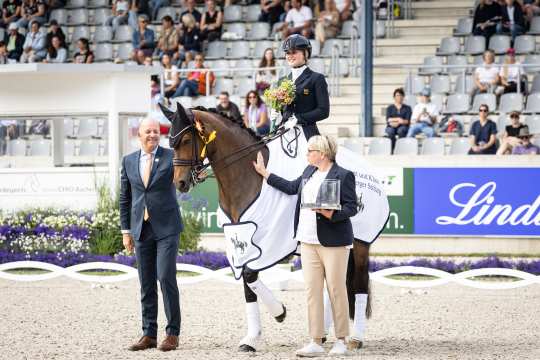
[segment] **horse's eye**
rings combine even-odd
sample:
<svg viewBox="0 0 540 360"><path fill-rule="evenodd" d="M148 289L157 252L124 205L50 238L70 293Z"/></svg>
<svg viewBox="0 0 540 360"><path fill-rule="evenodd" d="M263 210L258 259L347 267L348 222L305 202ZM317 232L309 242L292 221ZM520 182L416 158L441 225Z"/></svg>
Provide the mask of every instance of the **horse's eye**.
<svg viewBox="0 0 540 360"><path fill-rule="evenodd" d="M184 138L186 139L183 139L181 143L182 145L186 145L191 143L191 139L188 138Z"/></svg>

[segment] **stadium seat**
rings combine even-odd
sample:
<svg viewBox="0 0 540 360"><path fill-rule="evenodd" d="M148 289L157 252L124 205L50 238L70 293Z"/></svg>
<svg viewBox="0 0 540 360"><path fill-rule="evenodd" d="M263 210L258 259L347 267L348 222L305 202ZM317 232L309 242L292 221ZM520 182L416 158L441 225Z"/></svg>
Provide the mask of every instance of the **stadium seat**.
<svg viewBox="0 0 540 360"><path fill-rule="evenodd" d="M447 94L451 92L451 84L450 77L447 75L435 75L431 77L430 85L431 91L432 93Z"/></svg>
<svg viewBox="0 0 540 360"><path fill-rule="evenodd" d="M420 93L425 86L424 78L417 75L408 75L405 82L404 87L405 93L409 94L413 94L416 95Z"/></svg>
<svg viewBox="0 0 540 360"><path fill-rule="evenodd" d="M324 42L322 50L320 55L324 57L331 57L332 55L332 49L337 46L337 52L338 56L343 53L344 49L344 45L342 40L338 39L329 39Z"/></svg>
<svg viewBox="0 0 540 360"><path fill-rule="evenodd" d="M250 40L263 40L267 38L269 36L270 32L270 25L269 23L261 22L255 22L257 23L252 23L250 30L247 35L247 39Z"/></svg>
<svg viewBox="0 0 540 360"><path fill-rule="evenodd" d="M443 71L443 61L442 57L434 56L429 56L424 58L422 67L419 70L419 75L432 75L440 73Z"/></svg>
<svg viewBox="0 0 540 360"><path fill-rule="evenodd" d="M475 36L471 35L466 38L465 43L463 54L468 55L475 55L482 54L486 49L486 38L482 36Z"/></svg>
<svg viewBox="0 0 540 360"><path fill-rule="evenodd" d="M98 121L94 118L81 118L75 128L75 136L78 138L85 138L94 137L98 135Z"/></svg>
<svg viewBox="0 0 540 360"><path fill-rule="evenodd" d="M227 70L228 71L220 71L216 73L216 76L226 77L227 76L231 76L231 72L228 69L232 68L231 67L228 61L223 59L219 60L217 60L212 62L212 66L210 66L210 68L215 69L227 69Z"/></svg>
<svg viewBox="0 0 540 360"><path fill-rule="evenodd" d="M109 0L88 0L88 8L107 8L109 5Z"/></svg>
<svg viewBox="0 0 540 360"><path fill-rule="evenodd" d="M69 11L68 20L68 24L73 26L78 25L87 25L88 23L88 11L86 8L78 9L77 9Z"/></svg>
<svg viewBox="0 0 540 360"><path fill-rule="evenodd" d="M437 137L430 137L432 138L427 138L423 140L422 144L421 153L423 155L444 155L445 153L445 141L443 138Z"/></svg>
<svg viewBox="0 0 540 360"><path fill-rule="evenodd" d="M177 105L177 103L179 103L185 108L190 108L194 107L194 98L185 96L182 96L171 99L172 108L176 111Z"/></svg>
<svg viewBox="0 0 540 360"><path fill-rule="evenodd" d="M540 93L531 93L527 98L527 100L525 112L528 113L536 113L536 114L540 113Z"/></svg>
<svg viewBox="0 0 540 360"><path fill-rule="evenodd" d="M76 141L71 139L66 139L68 140L64 140L64 147L63 152L64 150L64 156L69 156L67 157L75 156L76 154Z"/></svg>
<svg viewBox="0 0 540 360"><path fill-rule="evenodd" d="M373 138L369 145L368 154L369 155L391 155L391 141L389 138L383 137L381 138Z"/></svg>
<svg viewBox="0 0 540 360"><path fill-rule="evenodd" d="M351 38L351 36L356 36L354 37L359 38L360 34L359 23L353 20L348 20L343 23L339 37L347 39Z"/></svg>
<svg viewBox="0 0 540 360"><path fill-rule="evenodd" d="M467 62L467 57L463 55L453 55L449 57L448 56L447 65L451 65L451 67L447 67L446 72L450 74L461 74L465 71L466 73L467 69L468 61Z"/></svg>
<svg viewBox="0 0 540 360"><path fill-rule="evenodd" d="M64 25L68 23L67 18L68 20L68 14L67 10L63 9L53 9L50 14L49 21L54 20L56 20L60 25Z"/></svg>
<svg viewBox="0 0 540 360"><path fill-rule="evenodd" d="M478 66L483 66L484 62L483 56L481 55L477 55L473 57L473 65ZM496 64L496 61L495 62Z"/></svg>
<svg viewBox="0 0 540 360"><path fill-rule="evenodd" d="M404 99L404 104L409 105L413 109L417 102L416 95L412 94L406 94L405 98Z"/></svg>
<svg viewBox="0 0 540 360"><path fill-rule="evenodd" d="M227 45L225 42L219 41L209 42L207 53L206 56L207 59L224 59L227 53Z"/></svg>
<svg viewBox="0 0 540 360"><path fill-rule="evenodd" d="M496 107L497 105L496 101L496 97L494 94L488 93L480 93L475 96L473 100L473 104L471 109L470 112L474 114L477 114L481 105L485 103L488 107L491 114L492 113L496 111Z"/></svg>
<svg viewBox="0 0 540 360"><path fill-rule="evenodd" d="M472 75L465 75L465 77L461 74L457 76L455 84L454 92L459 93L463 93L470 94L473 90L475 85L474 83L474 79Z"/></svg>
<svg viewBox="0 0 540 360"><path fill-rule="evenodd" d="M96 25L105 25L107 20L111 15L111 10L108 8L99 8L94 11L93 23Z"/></svg>
<svg viewBox="0 0 540 360"><path fill-rule="evenodd" d="M516 37L514 44L514 48L516 52L517 55L534 53L536 48L535 41L535 37L530 35L521 35Z"/></svg>
<svg viewBox="0 0 540 360"><path fill-rule="evenodd" d="M527 65L524 69L527 74L531 74L540 72L540 55L533 54L529 54L528 56L527 54L523 63L525 65Z"/></svg>
<svg viewBox="0 0 540 360"><path fill-rule="evenodd" d="M525 123L529 128L529 132L532 134L540 134L540 115L530 115L525 118Z"/></svg>
<svg viewBox="0 0 540 360"><path fill-rule="evenodd" d="M396 142L394 151L394 155L417 155L418 153L418 142L416 138L412 137L406 137L402 138L398 138Z"/></svg>
<svg viewBox="0 0 540 360"><path fill-rule="evenodd" d="M255 90L255 83L253 79L247 78L237 78L239 79L234 79L234 83L235 82L237 87L235 93L242 97L245 97L249 91Z"/></svg>
<svg viewBox="0 0 540 360"><path fill-rule="evenodd" d="M112 42L113 32L112 27L108 26L97 26L94 31L93 38L94 43Z"/></svg>
<svg viewBox="0 0 540 360"><path fill-rule="evenodd" d="M386 28L385 21L377 20L374 24L374 30L376 38L382 38L386 37Z"/></svg>
<svg viewBox="0 0 540 360"><path fill-rule="evenodd" d="M51 156L51 140L49 139L35 139L29 141L29 156Z"/></svg>
<svg viewBox="0 0 540 360"><path fill-rule="evenodd" d="M73 33L71 35L71 40L70 42L74 44L81 38L91 39L90 38L90 30L88 26L78 26L73 29Z"/></svg>
<svg viewBox="0 0 540 360"><path fill-rule="evenodd" d="M440 45L436 52L436 55L443 56L453 55L459 53L461 49L461 42L459 38L455 37L445 37L441 39Z"/></svg>
<svg viewBox="0 0 540 360"><path fill-rule="evenodd" d="M247 38L246 37L246 27L244 23L230 23L232 24L228 24L226 31L228 33L232 33L236 34L236 36L235 40L239 40Z"/></svg>
<svg viewBox="0 0 540 360"><path fill-rule="evenodd" d="M363 155L363 152L364 144L361 138L346 138L344 141L344 147L354 152L359 155Z"/></svg>
<svg viewBox="0 0 540 360"><path fill-rule="evenodd" d="M490 39L488 48L492 50L497 54L505 54L507 50L511 47L511 37L507 35L493 35Z"/></svg>
<svg viewBox="0 0 540 360"><path fill-rule="evenodd" d="M540 147L540 137L536 136L532 138L531 141L533 144L539 147Z"/></svg>
<svg viewBox="0 0 540 360"><path fill-rule="evenodd" d="M11 156L26 156L27 154L27 144L26 140L20 139L16 139L18 140L9 140L7 144L7 154Z"/></svg>
<svg viewBox="0 0 540 360"><path fill-rule="evenodd" d="M168 15L169 16L173 19L173 22L176 21L177 15L176 9L170 6L167 6L159 8L157 15L157 18L154 20L160 23L163 18L164 17Z"/></svg>
<svg viewBox="0 0 540 360"><path fill-rule="evenodd" d="M224 22L233 22L242 21L242 6L238 5L229 5L224 8L224 17L223 15Z"/></svg>
<svg viewBox="0 0 540 360"><path fill-rule="evenodd" d="M450 151L450 155L465 155L469 153L470 147L469 139L461 137L462 138L457 138L453 139L451 144Z"/></svg>
<svg viewBox="0 0 540 360"><path fill-rule="evenodd" d="M239 59L248 58L250 55L250 46L249 42L245 41L237 41L232 44L230 54L226 57L229 59Z"/></svg>
<svg viewBox="0 0 540 360"><path fill-rule="evenodd" d="M120 25L114 35L113 42L131 42L132 40L133 33L134 31L132 27L128 25Z"/></svg>
<svg viewBox="0 0 540 360"><path fill-rule="evenodd" d="M83 140L80 142L79 151L79 156L87 156L94 157L99 156L99 141L97 140L89 139L91 140L85 139L87 140Z"/></svg>
<svg viewBox="0 0 540 360"><path fill-rule="evenodd" d="M444 94L436 93L432 91L430 102L437 106L438 109L443 109L444 107Z"/></svg>
<svg viewBox="0 0 540 360"><path fill-rule="evenodd" d="M73 9L86 8L88 4L87 5L87 0L67 0L67 2L65 8L68 9Z"/></svg>
<svg viewBox="0 0 540 360"><path fill-rule="evenodd" d="M75 133L74 132L74 123L73 119L69 118L64 118L63 122L63 126L64 136L68 138L70 138L74 137Z"/></svg>
<svg viewBox="0 0 540 360"><path fill-rule="evenodd" d="M502 95L500 99L499 110L500 112L509 113L515 111L521 112L523 109L523 95L520 93L508 93Z"/></svg>
<svg viewBox="0 0 540 360"><path fill-rule="evenodd" d="M253 58L257 59L261 59L266 49L271 48L269 49L273 49L273 44L271 41L265 40L260 40L255 42L255 45L253 51Z"/></svg>
<svg viewBox="0 0 540 360"><path fill-rule="evenodd" d="M540 17L533 17L532 22L531 20L530 27L528 33L528 34L535 35L540 35Z"/></svg>
<svg viewBox="0 0 540 360"><path fill-rule="evenodd" d="M350 68L349 59L345 58L339 58L338 61L338 70L339 76L344 77L348 76Z"/></svg>
<svg viewBox="0 0 540 360"><path fill-rule="evenodd" d="M129 60L133 51L133 45L130 43L124 43L119 45L117 53L117 58L119 58L122 60Z"/></svg>
<svg viewBox="0 0 540 360"><path fill-rule="evenodd" d="M257 22L259 19L260 14L261 16L261 8L259 4L253 4L248 6L247 5L247 10L245 20L248 22Z"/></svg>
<svg viewBox="0 0 540 360"><path fill-rule="evenodd" d="M535 93L540 92L540 74L536 74L533 79L531 88L529 92L530 93Z"/></svg>
<svg viewBox="0 0 540 360"><path fill-rule="evenodd" d="M454 32L455 37L456 36L467 36L471 34L473 29L473 19L468 17L466 18L461 18L458 20L457 27Z"/></svg>
<svg viewBox="0 0 540 360"><path fill-rule="evenodd" d="M214 94L219 94L223 91L227 91L230 95L234 93L234 84L232 79L228 79L220 77L219 76L216 80L216 84L214 90Z"/></svg>
<svg viewBox="0 0 540 360"><path fill-rule="evenodd" d="M102 44L97 44L95 52L94 51L95 57L95 61L98 62L107 61L111 61L113 58L113 49L111 44L107 43L100 43Z"/></svg>
<svg viewBox="0 0 540 360"><path fill-rule="evenodd" d="M314 39L310 39L310 42L312 46L312 50L311 57L316 57L320 56L321 49L320 42Z"/></svg>
<svg viewBox="0 0 540 360"><path fill-rule="evenodd" d="M248 59L241 59L237 60L234 67L235 69L239 69L244 68L244 69L249 68L253 68L255 67L252 61ZM234 72L234 76L245 77L252 77L256 72L252 70L237 70Z"/></svg>
<svg viewBox="0 0 540 360"><path fill-rule="evenodd" d="M309 63L309 67L314 71L324 74L325 72L325 63L323 59L319 58L313 58L315 59L310 59Z"/></svg>
<svg viewBox="0 0 540 360"><path fill-rule="evenodd" d="M212 96L200 96L195 100L194 105L195 106L202 106L206 108L215 108L217 104L217 102L216 97Z"/></svg>
<svg viewBox="0 0 540 360"><path fill-rule="evenodd" d="M446 110L442 113L449 114L460 114L467 113L469 110L470 98L468 94L460 93L456 93L448 96L447 101Z"/></svg>

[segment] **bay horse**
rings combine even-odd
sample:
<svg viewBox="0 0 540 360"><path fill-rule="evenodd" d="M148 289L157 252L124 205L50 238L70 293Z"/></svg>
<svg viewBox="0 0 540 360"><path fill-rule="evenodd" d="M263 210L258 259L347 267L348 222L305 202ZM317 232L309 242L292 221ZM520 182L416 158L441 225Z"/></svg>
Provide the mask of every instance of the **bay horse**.
<svg viewBox="0 0 540 360"><path fill-rule="evenodd" d="M268 164L269 152L265 140L258 136L250 129L214 109L206 109L201 107L185 110L181 104L177 102L177 111L173 112L160 104L161 110L172 124L170 132L170 146L174 151L174 183L179 192L187 192L201 181L200 175L206 167L211 166L218 185L219 205L233 223L238 222L241 216L257 197L261 190L263 179L254 169L253 164L259 151L263 154L264 162ZM242 274L248 325L248 334L239 342L239 352L254 352L261 332L257 301L259 297L277 321L282 322L286 316L286 307L275 298L271 292L258 278L259 271L253 270L245 266ZM369 294L369 277L368 270L369 244L355 241L354 254L350 256L347 280L351 318L355 313L355 294L361 293ZM363 319L370 314L369 306L364 306L361 314L355 314ZM202 163L205 159L209 160L207 164Z"/></svg>

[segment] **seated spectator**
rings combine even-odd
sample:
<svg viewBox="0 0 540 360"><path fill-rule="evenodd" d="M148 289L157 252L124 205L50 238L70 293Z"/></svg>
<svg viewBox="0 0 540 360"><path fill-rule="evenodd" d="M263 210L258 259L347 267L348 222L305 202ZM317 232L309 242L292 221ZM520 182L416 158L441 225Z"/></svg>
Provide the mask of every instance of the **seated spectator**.
<svg viewBox="0 0 540 360"><path fill-rule="evenodd" d="M52 36L52 44L48 49L46 58L42 61L45 63L63 63L67 62L67 49L62 46L61 39L57 36Z"/></svg>
<svg viewBox="0 0 540 360"><path fill-rule="evenodd" d="M269 22L272 28L274 24L280 21L280 16L285 13L285 11L281 0L261 0L261 13L258 20L261 22Z"/></svg>
<svg viewBox="0 0 540 360"><path fill-rule="evenodd" d="M138 16L143 15L150 17L151 13L148 0L131 0L131 6L130 6L128 22L131 27L135 30L139 29L138 28Z"/></svg>
<svg viewBox="0 0 540 360"><path fill-rule="evenodd" d="M7 140L12 140L18 138L18 129L16 120L0 120L0 156L6 155L7 145Z"/></svg>
<svg viewBox="0 0 540 360"><path fill-rule="evenodd" d="M167 99L162 99L160 95L160 90L161 92L160 85L160 81L158 76L156 75L152 75L151 78L151 92L152 102L160 102L157 100L163 100L166 104ZM160 109L159 113L163 114ZM157 104L158 103L154 104L157 105Z"/></svg>
<svg viewBox="0 0 540 360"><path fill-rule="evenodd" d="M49 135L50 131L50 125L48 121L46 120L32 120L32 122L29 129L29 134L36 135L41 135L45 136Z"/></svg>
<svg viewBox="0 0 540 360"><path fill-rule="evenodd" d="M520 122L520 113L516 111L509 114L511 124L506 126L503 134L501 140L501 145L497 151L497 155L511 154L513 148L521 143L518 137L521 129L527 126Z"/></svg>
<svg viewBox="0 0 540 360"><path fill-rule="evenodd" d="M149 4L151 13L151 19L155 21L155 20L159 20L158 17L158 12L161 7L168 6L169 4L169 0L149 0Z"/></svg>
<svg viewBox="0 0 540 360"><path fill-rule="evenodd" d="M495 56L494 52L490 50L486 50L483 55L484 64L476 68L474 74L474 80L475 86L473 90L472 96L473 96L479 93L494 93L496 86L499 82L499 67L494 64Z"/></svg>
<svg viewBox="0 0 540 360"><path fill-rule="evenodd" d="M219 102L216 107L216 111L224 113L235 121L240 124L243 122L241 114L238 107L234 102L230 101L229 94L227 91L222 91L219 96L218 101Z"/></svg>
<svg viewBox="0 0 540 360"><path fill-rule="evenodd" d="M110 17L106 20L105 24L108 26L112 26L113 32L114 34L118 29L120 25L128 24L129 15L130 1L128 0L115 0L112 5L112 13Z"/></svg>
<svg viewBox="0 0 540 360"><path fill-rule="evenodd" d="M291 0L291 8L288 12L285 18L285 22L281 29L283 39L287 38L290 34L301 34L307 38L311 38L313 34L312 24L313 16L311 9L309 7L302 5L301 0Z"/></svg>
<svg viewBox="0 0 540 360"><path fill-rule="evenodd" d="M386 116L387 126L385 130L386 136L390 138L392 145L392 152L394 148L396 140L396 135L400 138L406 137L408 132L412 111L411 107L403 103L405 95L403 88L399 88L393 91L394 104L387 107Z"/></svg>
<svg viewBox="0 0 540 360"><path fill-rule="evenodd" d="M188 52L189 53L194 56L195 53L200 53L202 50L202 41L200 35L200 31L197 26L194 16L190 14L186 14L182 16L182 21L184 30L180 37L179 56L180 61L183 61L186 57Z"/></svg>
<svg viewBox="0 0 540 360"><path fill-rule="evenodd" d="M348 20L352 18L352 1L350 0L336 0L335 2L337 9L339 13L340 21L343 22ZM328 9L328 8L325 2L325 10Z"/></svg>
<svg viewBox="0 0 540 360"><path fill-rule="evenodd" d="M531 143L531 135L527 126L521 128L518 136L521 142L521 143L513 148L512 153L514 155L536 155L540 154L540 148L537 146Z"/></svg>
<svg viewBox="0 0 540 360"><path fill-rule="evenodd" d="M527 1L527 0L524 2L523 9L528 23L531 23L533 17L540 15L540 0L531 0Z"/></svg>
<svg viewBox="0 0 540 360"><path fill-rule="evenodd" d="M174 26L173 20L168 14L162 18L162 27L161 34L158 40L157 47L159 56L163 56L165 53L171 57L175 56L176 51L177 53L179 42L179 35L177 30Z"/></svg>
<svg viewBox="0 0 540 360"><path fill-rule="evenodd" d="M209 83L211 88L215 86L215 77L213 73L204 67L204 58L202 54L197 54L195 57L195 69L187 74L187 78L183 80L173 96L171 97L186 96L191 96L206 95L207 88L206 84Z"/></svg>
<svg viewBox="0 0 540 360"><path fill-rule="evenodd" d="M315 39L319 41L322 45L326 39L331 38L335 38L339 32L341 27L340 16L339 12L337 8L334 0L325 0L325 9L319 13L315 29Z"/></svg>
<svg viewBox="0 0 540 360"><path fill-rule="evenodd" d="M256 77L256 89L259 94L263 94L264 90L270 87L273 82L274 84L277 80L277 74L275 69L271 70L261 70L257 72ZM263 56L259 64L259 68L275 67L275 56L273 51L271 48L267 48L264 52Z"/></svg>
<svg viewBox="0 0 540 360"><path fill-rule="evenodd" d="M192 15L194 19L196 28L199 28L201 20L202 20L202 15L195 7L196 5L195 0L185 0L185 8L187 9L180 14L180 19L183 19L184 15ZM186 25L182 23L179 25L181 26L181 27Z"/></svg>
<svg viewBox="0 0 540 360"><path fill-rule="evenodd" d="M440 134L444 133L445 134L453 134L459 137L463 136L463 124L457 119L452 115L448 115L443 118L440 123L438 127L438 133Z"/></svg>
<svg viewBox="0 0 540 360"><path fill-rule="evenodd" d="M8 54L6 44L4 41L0 41L0 65L7 64L8 62Z"/></svg>
<svg viewBox="0 0 540 360"><path fill-rule="evenodd" d="M437 106L430 101L431 92L429 88L424 88L420 95L420 102L416 104L413 110L411 118L411 124L414 123L408 130L407 137L415 137L417 134L422 133L427 137L432 137L435 135L434 126L440 113L440 111Z"/></svg>
<svg viewBox="0 0 540 360"><path fill-rule="evenodd" d="M51 20L49 24L49 28L46 37L46 45L48 49L52 44L52 40L53 36L57 36L60 38L62 47L66 47L66 45L65 41L66 37L62 29L59 25L57 21L55 19Z"/></svg>
<svg viewBox="0 0 540 360"><path fill-rule="evenodd" d="M47 50L45 45L46 39L46 35L40 31L41 24L37 21L33 21L31 25L31 31L27 33L23 47L23 52L20 59L20 63L27 63L38 62L45 58L47 54Z"/></svg>
<svg viewBox="0 0 540 360"><path fill-rule="evenodd" d="M57 9L60 9L65 7L67 2L66 0L48 0L47 2L46 0L47 9L50 11Z"/></svg>
<svg viewBox="0 0 540 360"><path fill-rule="evenodd" d="M498 96L503 93L516 93L518 90L518 82L520 82L520 92L524 93L526 89L525 83L521 75L525 73L521 68L520 63L516 62L515 51L512 47L507 52L504 63L501 67L499 73L500 87L498 87L496 92Z"/></svg>
<svg viewBox="0 0 540 360"><path fill-rule="evenodd" d="M526 29L526 23L524 14L521 6L519 3L515 3L515 0L505 0L505 5L501 7L502 18L501 22L497 24L497 33L510 33L512 37L512 44L517 36L523 34Z"/></svg>
<svg viewBox="0 0 540 360"><path fill-rule="evenodd" d="M93 63L94 59L94 55L89 46L89 40L85 38L80 38L77 43L78 51L75 53L74 58L74 63L84 64L88 64Z"/></svg>
<svg viewBox="0 0 540 360"><path fill-rule="evenodd" d="M22 12L22 4L21 0L4 0L2 4L2 15L0 19L0 27L7 28L11 23L15 23L21 18Z"/></svg>
<svg viewBox="0 0 540 360"><path fill-rule="evenodd" d="M25 42L25 37L18 32L18 27L16 23L12 22L9 26L9 32L6 37L7 50L9 59L15 62L18 62L23 52L23 46Z"/></svg>
<svg viewBox="0 0 540 360"><path fill-rule="evenodd" d="M471 127L469 136L471 148L468 153L472 155L487 154L495 154L497 149L496 146L496 140L497 128L496 123L488 118L489 108L486 104L482 104L479 109L479 120L474 121Z"/></svg>
<svg viewBox="0 0 540 360"><path fill-rule="evenodd" d="M265 135L269 133L271 124L268 115L266 106L256 91L252 90L246 96L246 100L244 112L244 125L248 128L252 129L259 135Z"/></svg>
<svg viewBox="0 0 540 360"><path fill-rule="evenodd" d="M154 51L155 47L155 38L154 31L147 27L148 23L148 17L145 15L139 15L139 26L137 30L133 33L132 41L133 49L133 56L134 60L140 62L138 63L143 63L146 57L151 57Z"/></svg>
<svg viewBox="0 0 540 360"><path fill-rule="evenodd" d="M497 22L501 20L502 13L500 5L492 0L480 0L480 1L474 12L473 23L473 34L478 36L482 36L486 37L486 45L489 41L489 39L496 31Z"/></svg>
<svg viewBox="0 0 540 360"><path fill-rule="evenodd" d="M201 36L202 40L206 40L210 42L221 39L223 20L223 12L219 9L216 8L216 4L215 0L206 0L206 4L207 10L202 16L200 24Z"/></svg>
<svg viewBox="0 0 540 360"><path fill-rule="evenodd" d="M164 86L164 96L167 98L171 97L175 92L179 84L179 77L178 70L177 66L172 64L172 60L170 54L164 53L161 59L161 64L164 70L163 76Z"/></svg>
<svg viewBox="0 0 540 360"><path fill-rule="evenodd" d="M47 15L46 10L46 6L43 0L23 0L22 8L21 17L17 22L19 28L24 28L28 27L30 29L32 22L37 21L41 25L45 24Z"/></svg>
<svg viewBox="0 0 540 360"><path fill-rule="evenodd" d="M283 2L283 6L284 10L281 14L279 18L279 22L285 22L285 19L287 15L291 8L291 2L290 0L286 0Z"/></svg>
<svg viewBox="0 0 540 360"><path fill-rule="evenodd" d="M138 64L141 65L150 67L153 66L153 60L151 56L148 56L144 57L142 64Z"/></svg>

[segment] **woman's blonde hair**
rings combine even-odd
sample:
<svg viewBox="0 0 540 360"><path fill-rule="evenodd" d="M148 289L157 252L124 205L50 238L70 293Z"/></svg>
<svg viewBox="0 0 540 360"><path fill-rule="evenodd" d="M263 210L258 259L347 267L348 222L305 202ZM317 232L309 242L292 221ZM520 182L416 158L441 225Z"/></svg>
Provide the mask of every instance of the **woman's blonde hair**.
<svg viewBox="0 0 540 360"><path fill-rule="evenodd" d="M318 150L327 157L330 161L335 161L337 149L337 144L333 138L325 135L317 135L310 138L307 145L310 150Z"/></svg>
<svg viewBox="0 0 540 360"><path fill-rule="evenodd" d="M184 14L182 17L182 22L187 28L191 28L195 27L196 21L193 15L189 14Z"/></svg>

